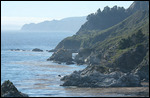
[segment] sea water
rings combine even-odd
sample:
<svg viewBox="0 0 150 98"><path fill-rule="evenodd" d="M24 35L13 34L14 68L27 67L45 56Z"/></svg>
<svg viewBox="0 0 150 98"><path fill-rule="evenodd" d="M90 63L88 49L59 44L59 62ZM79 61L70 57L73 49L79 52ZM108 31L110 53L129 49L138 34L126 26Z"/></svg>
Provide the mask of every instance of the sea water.
<svg viewBox="0 0 150 98"><path fill-rule="evenodd" d="M63 76L71 74L72 72L76 70L80 70L84 69L87 65L78 66L73 64L73 65L58 64L54 63L51 61L45 61L53 54L50 52L45 51L47 50L54 49L59 42L65 38L74 34L76 33L72 32L30 32L10 31L2 31L1 34L1 85L5 80L9 80L12 81L15 86L16 86L18 90L29 95L31 97L85 97L108 96L124 96L120 94L105 94L101 92L105 90L102 88L98 89L94 88L87 88L69 87L59 86L63 83L58 76L59 75ZM35 48L38 48L44 50L44 52L36 52L30 51ZM17 49L26 50L24 51L11 51L11 49Z"/></svg>
<svg viewBox="0 0 150 98"><path fill-rule="evenodd" d="M50 61L45 61L53 54L50 52L45 51L47 50L54 49L58 43L66 37L71 36L75 33L71 32L30 32L10 31L2 31L1 34L1 85L5 80L9 80L12 81L17 88L22 92L29 94L29 96L47 96L56 95L60 93L60 89L62 88L63 90L63 87L59 86L61 84L60 77L57 76L59 75L64 76L64 75L72 73L74 70L78 70L84 68L84 66L69 65L61 64L57 64ZM30 51L35 48L38 48L44 50L44 52L36 52ZM15 49L26 50L24 51L11 51L11 49Z"/></svg>

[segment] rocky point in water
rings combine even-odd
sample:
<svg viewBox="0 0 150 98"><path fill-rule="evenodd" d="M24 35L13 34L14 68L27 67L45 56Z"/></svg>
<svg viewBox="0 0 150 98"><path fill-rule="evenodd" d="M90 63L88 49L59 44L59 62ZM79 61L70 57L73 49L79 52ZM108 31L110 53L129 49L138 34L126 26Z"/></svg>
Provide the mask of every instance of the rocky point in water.
<svg viewBox="0 0 150 98"><path fill-rule="evenodd" d="M94 68L89 66L87 68L81 71L74 71L71 75L63 76L65 77L61 78L62 79L60 80L65 82L60 86L69 86L86 87L137 87L141 86L141 84L139 76L132 73L125 73L118 71L111 72L105 73L107 72L107 68L103 68L103 67L100 68L104 70L94 70L98 68Z"/></svg>
<svg viewBox="0 0 150 98"><path fill-rule="evenodd" d="M69 64L73 64L72 60L73 62L72 56L72 52L69 51L65 49L60 49L55 52L53 54L50 58L47 59L47 61L53 61L59 63L65 63L69 65Z"/></svg>
<svg viewBox="0 0 150 98"><path fill-rule="evenodd" d="M43 52L43 50L36 48L31 51L39 52Z"/></svg>
<svg viewBox="0 0 150 98"><path fill-rule="evenodd" d="M19 92L15 86L14 87L13 83L8 80L4 82L1 86L1 97L30 97L28 95L23 93Z"/></svg>
<svg viewBox="0 0 150 98"><path fill-rule="evenodd" d="M55 51L62 48L67 49L76 49L78 54L74 58L74 62L80 65L87 64L88 67L80 71L76 71L70 75L65 76L60 80L64 81L63 86L69 86L92 87L127 87L131 86L132 87L136 87L141 86L141 80L145 79L145 80L149 81L149 28L148 30L149 24L149 2L141 1L136 1L127 9L120 7L114 6L113 8L105 7L102 12L99 8L95 14L94 13L87 16L87 23L83 24L77 33L71 37L68 37L64 39L56 46ZM62 58L64 57L60 54L54 59L54 54L50 59L55 60L60 57ZM110 25L110 20L114 21Z"/></svg>
<svg viewBox="0 0 150 98"><path fill-rule="evenodd" d="M26 50L18 49L9 49L12 51L24 51Z"/></svg>

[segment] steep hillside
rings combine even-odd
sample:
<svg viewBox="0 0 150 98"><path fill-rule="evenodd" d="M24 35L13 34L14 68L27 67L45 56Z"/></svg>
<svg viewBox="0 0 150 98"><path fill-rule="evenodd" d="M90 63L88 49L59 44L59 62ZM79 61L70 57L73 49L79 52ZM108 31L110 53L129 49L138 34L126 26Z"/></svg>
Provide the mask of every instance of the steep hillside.
<svg viewBox="0 0 150 98"><path fill-rule="evenodd" d="M119 7L115 6L112 8L111 8L107 6L105 7L103 11L102 12L99 8L96 13L93 13L87 16L87 20L89 20L84 24L82 26L77 33L78 34L85 34L83 33L87 34L91 32L87 32L87 30L96 30L100 31L108 28L120 22L138 10L148 10L149 8L149 2L147 1L135 1L135 3L134 1L132 5L131 3L131 6L127 9L122 8L124 7Z"/></svg>
<svg viewBox="0 0 150 98"><path fill-rule="evenodd" d="M149 52L149 12L147 11L138 11L120 23L110 28L100 32L92 33L94 34L90 36L86 38L85 38L81 45L82 49L78 54L75 59L75 61L79 64L86 64L95 66L96 65L108 67L110 69L114 71L117 70L124 72L133 72L136 70L135 74L136 73L143 79L149 80L149 75L148 77L149 69L148 71L149 65L149 56L147 56ZM93 70L97 70L97 68L95 69L91 69Z"/></svg>
<svg viewBox="0 0 150 98"><path fill-rule="evenodd" d="M80 46L85 48L82 48L77 55L74 60L77 64L88 64L88 66L84 69L80 71L74 71L72 74L64 76L61 80L64 81L63 86L69 86L90 87L134 87L141 86L141 81L149 81L149 11L138 11L120 23L110 28L100 32L96 32L92 34L83 40L85 42Z"/></svg>
<svg viewBox="0 0 150 98"><path fill-rule="evenodd" d="M116 51L117 53L120 49L121 51L134 46L148 39L149 33L149 28L147 28L149 25L149 15L148 11L139 11L137 12L120 23L110 28L100 32L96 32L91 34L90 36L86 36L82 42L80 47L81 47L83 52L84 48L86 50L89 48L91 51L92 49L91 54L95 54L100 56L97 57L100 57L102 60L102 56L98 55L100 54L102 55L103 53L104 58L111 58L106 56L108 52L111 52L113 54L112 52ZM136 39L136 36L140 35L140 33L142 37L138 39L138 38ZM134 40L137 40L142 39L143 36L143 39L141 42L137 42ZM89 50L88 54L90 52ZM79 54L80 56L80 51ZM132 41L133 39L133 43ZM105 53L106 51L106 55ZM130 44L132 45L129 45ZM122 46L124 47L121 47Z"/></svg>
<svg viewBox="0 0 150 98"><path fill-rule="evenodd" d="M140 4L140 6L146 6L144 5L148 3L144 1L142 3L140 2L135 2L129 7L130 11L133 9L133 11L131 15L119 23L108 28L104 30L93 29L93 30L86 29L84 28L86 33L80 32L82 33L79 32L75 35L71 37L66 38L57 45L56 49L62 48L67 49L74 50L72 49L78 50L78 54L75 58L74 60L77 64L82 65L82 64L86 64L90 65L82 72L86 71L85 75L88 75L88 73L92 73L96 71L100 71L102 73L110 73L116 71L120 71L126 73L135 73L139 75L140 79L144 79L149 80L149 68L149 56L148 57L149 49L149 11L148 7L139 7L142 9L137 8L137 11L134 10L136 9L132 6L138 7L136 3ZM86 25L88 21L90 24L92 23L89 20L85 23ZM82 71L81 72L77 72L77 74L81 73ZM97 25L97 22L96 24L93 25ZM83 25L81 28L82 29Z"/></svg>
<svg viewBox="0 0 150 98"><path fill-rule="evenodd" d="M136 1L134 2L133 2L127 10L129 11L127 12L133 13L137 11L138 10L148 10L149 8L149 1Z"/></svg>
<svg viewBox="0 0 150 98"><path fill-rule="evenodd" d="M77 33L78 34L80 35L85 33L85 34L89 33L85 31L90 30L103 30L116 24L120 22L125 19L125 18L129 16L128 12L122 7L120 7L114 6L113 8L109 8L107 5L107 8L106 6L102 12L99 8L95 14L93 13L87 16L87 20L89 20L83 25L82 26Z"/></svg>
<svg viewBox="0 0 150 98"><path fill-rule="evenodd" d="M77 31L81 26L82 24L86 22L86 17L68 17L70 18L65 18L61 20L59 20L45 21L40 23L34 24L36 23L27 24L23 25L21 29L23 31L66 31L77 32Z"/></svg>
<svg viewBox="0 0 150 98"><path fill-rule="evenodd" d="M89 14L91 15L87 16L88 21L84 24L81 27L78 32L74 36L70 37L67 38L63 40L56 46L56 50L61 48L68 49L75 49L79 50L83 45L81 44L85 42L84 41L88 40L87 37L90 38L87 36L92 36L97 32L99 32L103 30L113 26L118 23L122 21L131 15L135 12L139 10L149 10L149 2L145 1L136 1L127 9L125 9L121 7L114 6L113 8L105 7L103 11L100 11L100 9L94 14ZM138 23L138 21L133 21L132 22L134 23L129 22L128 26L129 26L129 28L133 29L130 26L131 25L136 22ZM105 39L105 35L109 33L103 34L104 37L102 37L98 40L102 40ZM128 28L121 27L123 31L126 30L128 30ZM98 37L96 34L94 39L97 40L96 36L97 37ZM136 18L138 18L137 16L135 19L136 20ZM141 4L140 5L140 6L137 5ZM111 29L112 31L114 30L112 29ZM141 18L142 20L142 15ZM122 25L124 24L123 22ZM76 46L75 48L73 47ZM110 30L109 32L111 32Z"/></svg>

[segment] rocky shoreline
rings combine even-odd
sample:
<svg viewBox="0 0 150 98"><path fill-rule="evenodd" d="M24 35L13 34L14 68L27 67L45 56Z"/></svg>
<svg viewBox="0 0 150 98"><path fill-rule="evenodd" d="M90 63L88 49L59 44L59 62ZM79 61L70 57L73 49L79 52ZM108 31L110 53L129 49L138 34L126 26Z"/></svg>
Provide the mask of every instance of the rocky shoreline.
<svg viewBox="0 0 150 98"><path fill-rule="evenodd" d="M72 52L66 49L59 49L58 51L54 52L54 54L48 59L46 60L54 61L57 63L64 63L73 64L67 62L73 62L77 64L85 64L85 62L90 61L90 62L86 68L80 71L75 71L71 74L63 77L61 80L61 81L65 82L60 86L69 86L86 87L140 87L141 85L141 80L144 79L140 77L138 73L139 73L139 71L137 72L138 69L135 70L137 71L132 70L127 72L127 71L125 72L119 69L106 66L102 66L97 63L95 63L99 61L98 58L94 57L94 55L91 55L87 61L83 62L82 62L89 54L88 49L86 52L82 52L81 50L81 53L79 52L77 56L73 59L72 58ZM81 56L81 54L82 53L85 53L83 55L86 57ZM143 77L143 75L141 76Z"/></svg>
<svg viewBox="0 0 150 98"><path fill-rule="evenodd" d="M101 73L97 71L90 73L89 73L84 70L82 71L74 71L71 75L63 76L65 77L61 78L62 79L60 80L65 82L61 85L64 86L69 86L86 87L139 87L141 86L141 82L139 76L132 73L123 73L118 71L112 72L108 74Z"/></svg>
<svg viewBox="0 0 150 98"><path fill-rule="evenodd" d="M51 57L46 60L49 61L53 61L60 64L62 63L66 63L67 65L74 64L73 61L72 56L72 52L69 51L65 49L59 49L59 50L53 53Z"/></svg>
<svg viewBox="0 0 150 98"><path fill-rule="evenodd" d="M87 86L94 87L127 87L125 86L137 87L141 86L141 80L149 81L149 28L148 30L149 22L149 2L141 1L134 1L128 8L123 10L122 8L115 6L113 8L105 7L103 11L99 9L94 15L94 13L87 16L87 22L84 23L76 34L70 37L64 39L54 48L55 52L48 60L66 63L68 62L72 62L78 65L82 65L85 64L89 66L83 70L74 72L70 75L65 76L60 80L64 81L63 86L74 86L89 87ZM78 54L72 60L70 53L74 53L73 50L77 51ZM122 18L122 20L118 21L117 17L121 15L127 16ZM110 23L109 19L115 23L110 26L111 21ZM101 28L104 26L109 26L105 28ZM106 15L109 17L103 17ZM112 16L116 14L118 16ZM125 15L121 14L123 12Z"/></svg>
<svg viewBox="0 0 150 98"><path fill-rule="evenodd" d="M30 97L26 94L22 93L19 91L18 90L13 84L11 81L7 80L8 81L4 81L4 82L1 86L1 97Z"/></svg>

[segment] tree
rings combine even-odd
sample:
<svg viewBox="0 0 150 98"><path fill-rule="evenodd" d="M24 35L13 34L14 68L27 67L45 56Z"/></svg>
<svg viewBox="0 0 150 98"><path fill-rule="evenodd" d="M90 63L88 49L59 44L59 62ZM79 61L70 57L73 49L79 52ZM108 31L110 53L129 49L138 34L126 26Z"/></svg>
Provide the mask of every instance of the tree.
<svg viewBox="0 0 150 98"><path fill-rule="evenodd" d="M121 41L119 43L119 49L124 49L130 47L132 42L130 37L129 36L126 40L125 38L121 39Z"/></svg>
<svg viewBox="0 0 150 98"><path fill-rule="evenodd" d="M93 16L94 18L94 13L92 13L85 18L88 20L90 20Z"/></svg>
<svg viewBox="0 0 150 98"><path fill-rule="evenodd" d="M138 32L134 34L130 37L129 36L126 40L125 38L121 39L121 41L119 43L119 49L124 49L132 46L142 42L144 41L144 36L145 36L140 29Z"/></svg>

